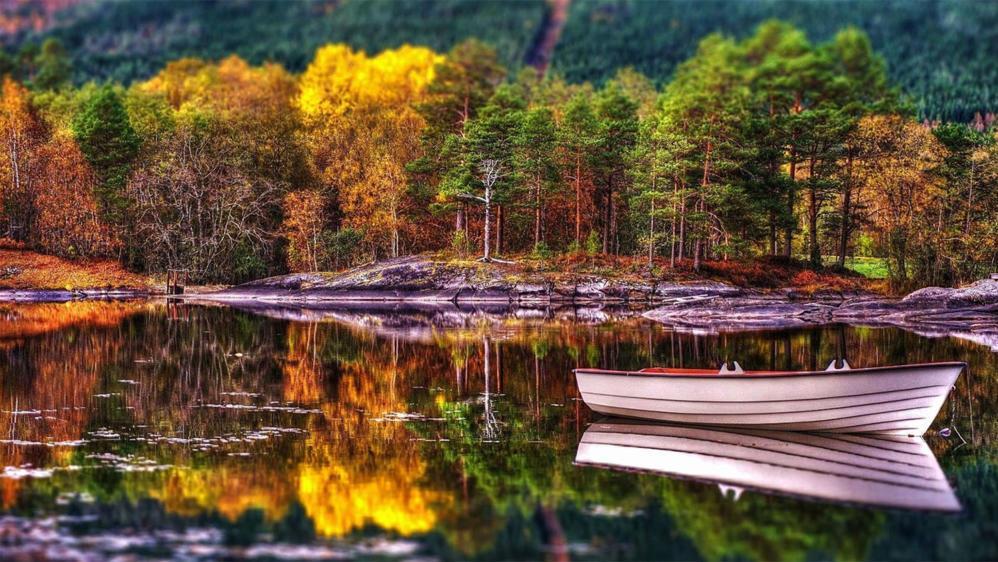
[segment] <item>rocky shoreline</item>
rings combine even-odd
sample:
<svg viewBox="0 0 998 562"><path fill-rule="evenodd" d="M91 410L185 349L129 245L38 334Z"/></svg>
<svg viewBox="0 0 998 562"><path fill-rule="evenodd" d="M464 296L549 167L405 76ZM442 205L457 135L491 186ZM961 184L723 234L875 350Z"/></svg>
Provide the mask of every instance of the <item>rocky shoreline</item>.
<svg viewBox="0 0 998 562"><path fill-rule="evenodd" d="M821 291L807 294L793 288L765 290L742 288L711 280L657 281L632 275L607 276L562 272L527 272L501 264L459 263L437 261L417 256L376 263L340 274L316 273L284 275L215 291L201 291L178 297L188 301L211 302L245 308L283 310L282 314L301 315L292 310L384 312L389 315L400 307L408 309L438 310L429 316L458 315L495 309L531 315L530 310L575 314L579 311L625 311L680 329L712 332L802 328L836 323L899 327L926 335L957 335L998 349L998 279L983 280L965 288L925 288L899 299L861 292ZM129 289L98 289L90 290L0 290L0 301L29 302L61 302L83 299L114 299L151 297L153 292Z"/></svg>
<svg viewBox="0 0 998 562"><path fill-rule="evenodd" d="M872 326L894 326L928 336L951 335L974 341L998 350L998 280L988 279L963 288L925 288L898 299L867 295L835 297L827 295L807 300L790 299L785 292L766 293L748 292L732 298L706 297L697 301L681 300L667 303L644 313L645 317L663 323L685 328L712 332L799 328L839 323Z"/></svg>
<svg viewBox="0 0 998 562"><path fill-rule="evenodd" d="M988 279L963 288L925 288L899 299L869 293L828 291L806 294L792 288L769 290L746 289L714 281L658 282L580 274L513 274L499 267L435 262L420 258L403 258L359 268L341 275L303 274L275 277L195 297L199 299L230 304L314 308L372 308L402 305L454 309L495 306L517 308L628 308L642 313L646 318L682 329L712 332L802 328L836 323L899 327L928 335L959 335L998 349L998 280Z"/></svg>
<svg viewBox="0 0 998 562"><path fill-rule="evenodd" d="M726 284L707 280L676 283L619 279L589 274L518 273L494 264L456 264L432 261L417 256L376 263L338 275L319 273L292 274L265 279L198 296L202 299L224 302L252 301L278 303L404 303L506 304L530 307L568 305L604 305L637 304L647 306L676 299L712 297L732 297L743 293L743 289Z"/></svg>
<svg viewBox="0 0 998 562"><path fill-rule="evenodd" d="M82 289L76 290L54 289L1 289L0 294L0 302L29 303L56 303L83 300L112 300L146 298L162 294L151 290L139 289Z"/></svg>

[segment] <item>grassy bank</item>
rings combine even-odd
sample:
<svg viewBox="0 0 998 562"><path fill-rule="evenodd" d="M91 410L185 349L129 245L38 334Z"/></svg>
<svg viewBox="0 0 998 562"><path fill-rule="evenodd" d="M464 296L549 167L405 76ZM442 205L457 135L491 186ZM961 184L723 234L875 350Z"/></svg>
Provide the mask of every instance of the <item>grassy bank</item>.
<svg viewBox="0 0 998 562"><path fill-rule="evenodd" d="M424 255L429 261L474 271L483 278L493 276L514 283L531 279L545 279L554 282L570 277L585 276L632 283L716 281L741 287L765 289L792 288L806 294L826 290L841 291L877 290L877 284L858 273L808 270L802 262L780 258L763 258L752 260L704 261L698 271L694 270L692 261L686 260L671 266L667 259L657 259L650 268L644 257L574 254L550 256L522 255L503 256L502 260L486 264L476 260L474 256L458 256L445 252ZM154 277L127 271L115 260L70 260L20 249L0 249L0 289L50 289L75 290L116 288L158 289L162 283ZM330 272L322 276L331 281L346 272Z"/></svg>
<svg viewBox="0 0 998 562"><path fill-rule="evenodd" d="M70 290L115 288L116 289L151 289L157 286L151 277L127 271L115 260L70 260L25 250L11 249L0 249L0 289L51 289Z"/></svg>

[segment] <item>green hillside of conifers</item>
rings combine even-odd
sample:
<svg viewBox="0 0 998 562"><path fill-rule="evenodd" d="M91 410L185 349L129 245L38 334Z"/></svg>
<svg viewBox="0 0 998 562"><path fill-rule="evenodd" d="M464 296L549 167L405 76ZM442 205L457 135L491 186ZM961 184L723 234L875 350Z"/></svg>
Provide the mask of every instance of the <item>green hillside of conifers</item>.
<svg viewBox="0 0 998 562"><path fill-rule="evenodd" d="M632 66L661 83L667 82L676 64L691 55L702 36L717 31L743 37L768 18L785 19L806 30L813 41L823 41L846 24L863 28L888 63L891 77L912 97L923 118L968 121L977 113L996 112L998 99L998 3L963 0L668 0L573 0L561 39L554 52L553 69L572 81L602 82L621 67ZM340 41L372 52L410 42L445 51L462 39L473 36L493 45L508 66L516 68L527 58L545 24L549 8L543 0L501 2L477 0L323 0L301 1L261 0L204 1L176 0L169 2L97 0L83 3L55 13L53 25L43 32L25 32L5 37L8 53L27 43L38 44L48 36L60 39L73 57L75 81L114 79L126 83L152 75L168 61L187 55L215 59L235 52L253 63L274 60L295 71L301 70L320 44Z"/></svg>

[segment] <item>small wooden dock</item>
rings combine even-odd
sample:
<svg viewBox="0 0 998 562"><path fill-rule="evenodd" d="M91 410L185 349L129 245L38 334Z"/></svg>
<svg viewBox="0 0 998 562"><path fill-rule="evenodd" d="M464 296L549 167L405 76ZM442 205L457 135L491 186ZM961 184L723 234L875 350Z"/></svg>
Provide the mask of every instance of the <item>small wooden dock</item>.
<svg viewBox="0 0 998 562"><path fill-rule="evenodd" d="M167 295L180 295L184 294L186 285L188 284L189 276L189 271L185 269L167 269L166 292Z"/></svg>

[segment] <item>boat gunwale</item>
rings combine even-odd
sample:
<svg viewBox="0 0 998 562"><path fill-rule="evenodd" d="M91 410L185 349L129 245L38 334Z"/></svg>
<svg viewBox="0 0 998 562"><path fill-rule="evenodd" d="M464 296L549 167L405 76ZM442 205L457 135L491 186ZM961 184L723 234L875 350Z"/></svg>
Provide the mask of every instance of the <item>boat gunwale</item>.
<svg viewBox="0 0 998 562"><path fill-rule="evenodd" d="M672 370L665 368L661 371L637 371L590 368L578 368L572 370L576 375L583 374L591 374L613 376L620 376L657 377L687 379L704 379L711 380L716 379L777 378L824 375L848 375L872 373L894 370L939 367L960 367L960 373L967 369L968 363L959 361L923 363L888 366L809 371L746 371L738 373L734 372L717 372L706 369L687 369L683 372L679 369Z"/></svg>

